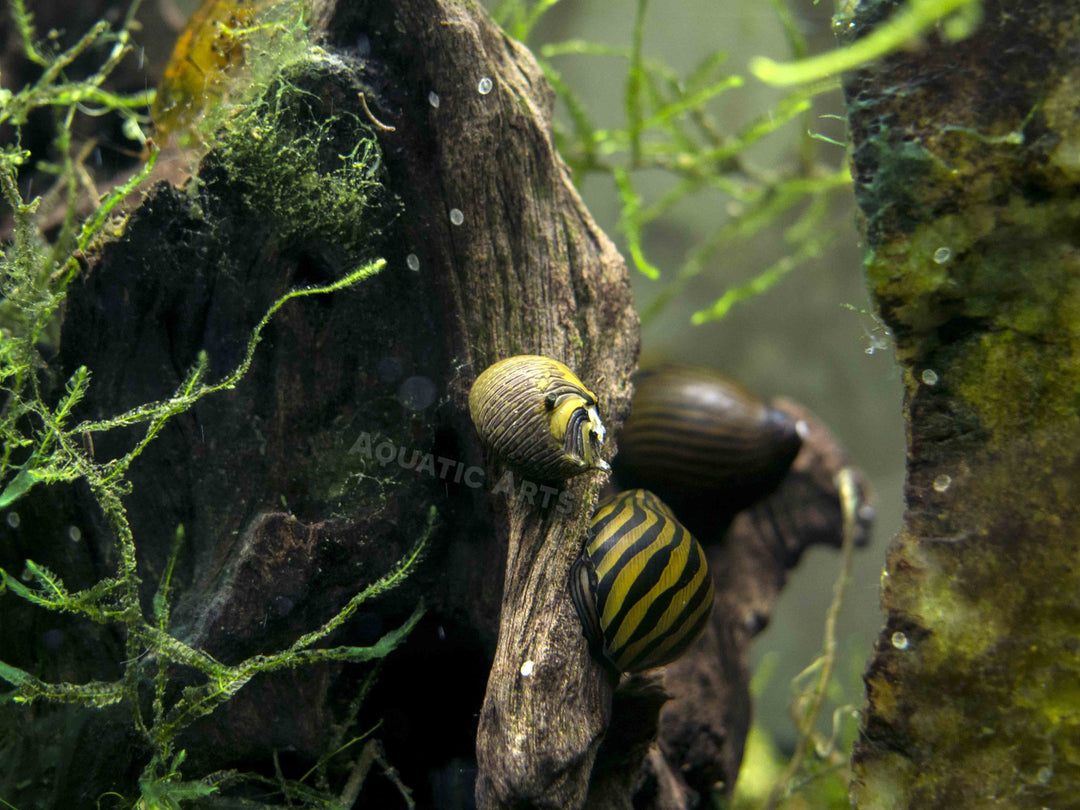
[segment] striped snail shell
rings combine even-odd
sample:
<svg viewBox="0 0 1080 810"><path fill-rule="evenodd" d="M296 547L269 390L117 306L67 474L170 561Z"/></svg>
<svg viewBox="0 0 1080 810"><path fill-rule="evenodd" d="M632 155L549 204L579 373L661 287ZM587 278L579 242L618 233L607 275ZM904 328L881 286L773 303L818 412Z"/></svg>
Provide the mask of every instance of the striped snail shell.
<svg viewBox="0 0 1080 810"><path fill-rule="evenodd" d="M802 444L798 422L779 409L771 408L737 382L711 369L694 367L669 367L637 375L630 413L620 435L616 470L622 484L649 487L668 499L691 493L725 491L771 481L770 489L786 473Z"/></svg>
<svg viewBox="0 0 1080 810"><path fill-rule="evenodd" d="M597 399L564 364L543 356L521 355L499 361L481 373L470 390L469 405L472 420L482 441L511 466L523 473L544 480L564 479L593 469L610 470L610 466L600 456L606 431L597 412Z"/></svg>
<svg viewBox="0 0 1080 810"><path fill-rule="evenodd" d="M648 490L636 489L622 492L602 503L593 515L584 552L571 568L570 593L583 625L585 636L596 651L619 672L634 672L667 664L677 658L700 636L709 617L713 601L713 581L703 549L690 532L676 518L668 506Z"/></svg>

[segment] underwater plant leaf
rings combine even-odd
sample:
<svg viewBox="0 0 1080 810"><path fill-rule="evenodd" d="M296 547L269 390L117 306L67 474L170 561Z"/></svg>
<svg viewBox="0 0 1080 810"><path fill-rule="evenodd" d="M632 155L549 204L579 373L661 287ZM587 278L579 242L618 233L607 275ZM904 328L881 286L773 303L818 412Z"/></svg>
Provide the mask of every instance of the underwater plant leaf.
<svg viewBox="0 0 1080 810"><path fill-rule="evenodd" d="M155 623L160 630L167 631L170 610L169 599L172 575L184 541L185 535L184 526L180 525L176 530L165 569L159 581L157 590L153 598L153 611Z"/></svg>
<svg viewBox="0 0 1080 810"><path fill-rule="evenodd" d="M796 62L784 64L759 56L751 59L749 70L762 81L775 86L784 86L810 82L852 69L899 49L926 30L954 12L978 0L910 0L910 2L886 22L852 44Z"/></svg>
<svg viewBox="0 0 1080 810"><path fill-rule="evenodd" d="M436 510L433 506L429 511L427 526L422 536L405 557L400 560L392 570L357 594L338 614L317 630L304 635L288 648L289 653L305 649L325 637L342 624L366 601L392 589L401 583L420 559L433 532L436 515Z"/></svg>
<svg viewBox="0 0 1080 810"><path fill-rule="evenodd" d="M420 600L412 615L399 627L383 635L374 645L361 647L355 646L345 646L307 650L292 651L280 656L280 660L268 661L260 671L267 671L321 661L335 661L359 663L386 657L408 636L425 611L424 600Z"/></svg>
<svg viewBox="0 0 1080 810"><path fill-rule="evenodd" d="M615 168L614 174L620 197L623 203L623 215L622 226L627 238L628 246L635 267L647 277L654 280L660 278L660 271L645 258L641 245L641 237L638 218L640 207L640 198L632 186L628 173L620 168Z"/></svg>
<svg viewBox="0 0 1080 810"><path fill-rule="evenodd" d="M120 701L124 698L123 681L111 682L92 681L85 684L75 684L67 683L53 684L42 681L25 671L0 661L0 677L17 687L16 691L7 693L4 697L17 703L31 703L35 700L42 699L57 703L73 703L100 708Z"/></svg>
<svg viewBox="0 0 1080 810"><path fill-rule="evenodd" d="M23 467L8 484L0 495L0 509L6 508L20 498L33 486L41 480L35 473L33 469Z"/></svg>
<svg viewBox="0 0 1080 810"><path fill-rule="evenodd" d="M528 12L520 26L516 27L514 35L516 39L524 42L527 38L532 29L543 15L551 8L557 4L561 0L538 0Z"/></svg>
<svg viewBox="0 0 1080 810"><path fill-rule="evenodd" d="M724 318L734 306L768 291L793 270L803 263L820 255L833 240L835 231L827 235L805 241L796 252L783 257L749 281L745 283L729 289L709 307L695 312L690 319L695 326Z"/></svg>
<svg viewBox="0 0 1080 810"><path fill-rule="evenodd" d="M671 119L685 114L701 107L704 103L727 90L743 86L745 80L740 76L729 76L722 80L683 97L659 110L642 123L642 128L647 129L663 125Z"/></svg>
<svg viewBox="0 0 1080 810"><path fill-rule="evenodd" d="M637 0L636 11L631 50L630 63L627 79L625 95L625 109L630 145L631 166L637 166L641 157L641 138L642 127L641 91L645 78L642 65L642 49L644 29L644 20L649 0Z"/></svg>
<svg viewBox="0 0 1080 810"><path fill-rule="evenodd" d="M149 810L156 808L166 808L170 810L181 807L180 802L202 798L218 791L217 785L209 785L199 781L177 781L173 779L139 779L140 795L139 807Z"/></svg>

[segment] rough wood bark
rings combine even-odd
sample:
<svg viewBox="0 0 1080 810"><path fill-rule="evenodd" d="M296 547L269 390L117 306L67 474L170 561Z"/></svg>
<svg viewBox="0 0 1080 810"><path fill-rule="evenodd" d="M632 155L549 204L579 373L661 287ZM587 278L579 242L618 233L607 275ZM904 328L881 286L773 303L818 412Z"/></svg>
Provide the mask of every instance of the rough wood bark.
<svg viewBox="0 0 1080 810"><path fill-rule="evenodd" d="M458 407L453 423L461 437L473 437L464 406L470 382L490 363L512 354L537 353L565 360L600 396L602 414L616 427L625 412L637 349L637 327L622 259L586 213L551 142L552 93L531 55L499 29L473 4L431 1L388 4L361 23L362 6L339 6L327 28L338 45L349 41L346 32L364 30L398 75L388 114L398 128L401 159L395 185L404 198L412 244L422 266L435 268L447 355L468 370L451 383L450 395ZM506 566L501 601L489 614L500 616L498 639L479 722L477 799L482 807L576 807L583 803L596 750L607 722L609 687L589 655L565 587L599 483L594 475L569 483L571 510L543 509L522 498L474 497L473 508L490 520L483 556ZM460 228L450 223L453 208L465 217ZM484 78L493 88L483 95L478 88ZM429 103L430 93L438 94L438 108Z"/></svg>
<svg viewBox="0 0 1080 810"><path fill-rule="evenodd" d="M722 544L726 520L712 539L718 594L713 626L695 653L657 679L636 679L614 699L607 674L589 655L565 587L600 482L595 474L572 481L550 503L483 453L467 416L467 388L486 364L515 353L542 353L564 360L600 395L602 413L614 432L626 414L638 337L624 263L584 209L551 142L552 93L528 51L505 36L475 4L448 0L398 0L392 3L323 3L315 18L328 53L290 75L314 121L337 119L325 150L330 166L364 134L378 135L389 195L371 201L381 233L357 250L256 206L251 188L220 153L210 153L187 188L158 185L72 288L64 321L58 381L87 364L95 378L79 415L97 419L170 395L204 350L214 380L236 367L252 329L272 301L291 288L338 278L364 258L386 256L388 269L354 289L288 304L269 324L246 379L176 418L131 469L132 491L125 501L136 538L145 599L149 605L178 524L187 536L177 571L172 631L227 663L283 647L327 618L410 548L434 506L438 523L424 570L340 630L334 644L370 644L425 597L429 615L385 665L361 721L387 720L381 732L388 758L433 804L448 773L477 758L476 794L481 807L691 807L736 776L750 716L746 652L805 544L838 541L839 514L830 478L846 459L816 422L793 474L760 510L743 514ZM368 670L322 665L309 672L255 678L226 705L185 732L186 775L242 766L273 772L274 751L289 751L297 776L322 755ZM84 491L71 489L32 494L21 507L27 532L0 525L0 564L13 571L29 556L63 574L71 587L85 587L114 571L114 541ZM66 752L52 803L66 808L91 804L106 790L129 792L148 751L121 712L91 714ZM34 664L39 639L56 621L22 604L0 617L6 660L56 680L119 677L116 639L92 627L71 634L56 655ZM115 431L97 440L96 458L115 458L137 439L133 432ZM454 474L468 465L483 472L479 487ZM350 240L373 230L366 221L343 231ZM80 527L83 543L64 542L71 524ZM392 462L372 454L371 447L391 447ZM809 531L806 516L825 517Z"/></svg>
<svg viewBox="0 0 1080 810"><path fill-rule="evenodd" d="M424 594L432 609L414 644L390 663L381 689L407 688L389 703L411 720L393 725L441 738L440 719L455 729L441 750L398 737L395 753L421 782L450 755L469 757L471 716L481 710L479 791L488 806L513 803L566 807L582 804L593 757L607 720L610 686L588 653L564 585L599 483L588 475L566 485L566 497L542 508L530 481L509 483L496 463L476 488L446 475L413 473L352 452L359 437L481 469L487 464L466 412L467 388L485 365L515 353L541 353L564 360L599 394L601 411L614 429L625 412L638 338L624 262L584 209L550 141L551 92L533 59L471 4L449 2L349 3L321 17L332 57L289 77L303 91L313 120L370 121L381 140L388 186L400 201L401 214L366 251L390 262L381 276L341 294L286 307L267 329L250 373L235 391L208 399L178 418L138 461L126 507L136 536L146 597L151 596L177 525L186 527L173 631L228 663L281 646L324 619L384 570L417 538L432 504L440 515L426 570L334 641L366 644ZM79 414L98 418L169 395L205 349L213 380L236 366L251 330L271 301L291 287L334 279L363 257L258 207L225 158L211 152L200 169L200 185L183 191L160 185L128 223L121 239L105 248L70 297L61 352L64 377L85 363L96 381ZM261 713L259 705L283 706L289 678L259 678L230 704L191 728L182 739L191 773L266 756L274 745L313 759L337 718L333 708L357 689L331 672L302 679L304 712ZM113 541L92 508L59 512L55 493L34 528L60 538L69 520L82 527L85 544L46 552L24 533L5 545L5 565L30 555L86 585L112 569ZM57 800L75 807L116 785L116 774L147 755L137 744L107 770L84 759L93 746L73 752L68 772L87 776L61 785ZM109 459L129 447L134 433L118 430L97 442L96 456ZM105 740L125 735L113 716L90 718L87 735ZM338 125L328 155L347 154L359 133ZM11 645L16 665L34 660L33 632ZM95 657L110 676L108 634L100 634ZM445 674L434 684L405 688L424 672ZM423 403L413 402L409 381L433 390ZM526 658L535 664L529 678L519 674ZM487 698L479 700L492 658Z"/></svg>
<svg viewBox="0 0 1080 810"><path fill-rule="evenodd" d="M985 1L974 33L954 42L933 31L920 44L852 73L845 81L857 193L866 236L868 285L893 336L905 386L908 448L905 527L889 550L881 598L888 617L865 676L868 702L854 758L853 800L859 808L995 807L1032 808L1075 805L1080 729L1072 697L1080 670L1076 652L1078 557L1080 353L1077 313L1080 118L1076 107L1080 21L1073 3ZM848 29L854 39L867 35L901 4L862 1Z"/></svg>

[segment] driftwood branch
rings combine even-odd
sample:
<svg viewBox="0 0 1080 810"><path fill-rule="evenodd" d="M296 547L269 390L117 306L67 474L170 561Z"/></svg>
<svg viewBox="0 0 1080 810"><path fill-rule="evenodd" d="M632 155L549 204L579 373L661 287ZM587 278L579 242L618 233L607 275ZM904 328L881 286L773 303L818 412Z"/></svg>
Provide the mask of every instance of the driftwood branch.
<svg viewBox="0 0 1080 810"><path fill-rule="evenodd" d="M360 708L370 670L337 664L259 677L182 735L186 774L261 764L271 773L301 776L350 725L382 721L379 745L422 807L441 791L475 793L481 808L689 807L735 782L749 721L747 645L764 626L788 572L811 542L839 543L841 520L833 477L848 461L825 428L791 402L783 404L808 424L805 445L792 472L769 498L705 536L718 587L713 622L697 648L663 673L614 684L588 651L565 585L603 479L582 475L549 497L484 454L467 415L468 387L485 366L508 355L537 352L565 361L600 396L600 409L614 435L627 413L639 338L624 262L584 208L550 139L554 96L529 52L501 32L479 7L459 0L397 0L385 3L322 3L314 21L324 50L287 76L306 104L294 121L333 121L323 153L332 167L363 137L378 138L385 194L372 196L370 221L304 228L257 204L259 178L238 178L228 156L212 149L198 168L198 183L157 186L69 293L60 357L63 380L80 364L95 374L79 417L103 418L170 395L205 350L212 379L234 368L265 309L288 289L338 279L364 258L385 257L386 270L355 288L287 304L265 330L250 371L238 386L178 415L133 466L126 507L137 542L145 601L150 601L179 524L187 540L176 569L172 632L227 663L285 647L332 615L413 546L434 506L437 526L422 570L335 633L333 644L370 644L424 598L429 614L389 659ZM84 492L73 490L46 499L33 492L25 508L43 537L58 537L77 524L85 543L48 546L2 527L5 568L30 555L82 587L113 571L114 541ZM138 772L148 753L123 716L99 712L86 722L56 784L57 806L83 806ZM56 678L119 676L108 633L88 633L56 663ZM41 618L25 610L10 637L10 664L30 666ZM121 455L135 435L118 429L95 441L99 459ZM363 801L400 801L397 785L381 785L373 772L363 779ZM367 769L344 764L337 773L351 796Z"/></svg>

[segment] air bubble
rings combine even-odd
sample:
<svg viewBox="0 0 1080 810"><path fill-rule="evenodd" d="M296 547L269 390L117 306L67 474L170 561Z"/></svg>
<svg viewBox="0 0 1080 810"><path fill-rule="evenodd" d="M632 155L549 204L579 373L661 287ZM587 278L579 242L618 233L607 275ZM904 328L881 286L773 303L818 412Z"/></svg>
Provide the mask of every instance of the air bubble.
<svg viewBox="0 0 1080 810"><path fill-rule="evenodd" d="M16 529L20 526L21 520L20 516L15 512L9 512L6 517L6 522L12 529Z"/></svg>
<svg viewBox="0 0 1080 810"><path fill-rule="evenodd" d="M450 212L449 217L452 224L459 226L464 223L464 216L461 210L453 207Z"/></svg>
<svg viewBox="0 0 1080 810"><path fill-rule="evenodd" d="M293 609L295 605L294 601L287 596L283 595L278 595L271 603L269 613L277 617L284 617L289 615Z"/></svg>
<svg viewBox="0 0 1080 810"><path fill-rule="evenodd" d="M414 254L410 253L406 258L406 263L408 268L414 272L418 272L420 268L420 263L418 257Z"/></svg>
<svg viewBox="0 0 1080 810"><path fill-rule="evenodd" d="M932 369L925 369L921 374L921 379L923 383L929 386L933 386L936 385L939 379L938 374Z"/></svg>
<svg viewBox="0 0 1080 810"><path fill-rule="evenodd" d="M43 633L41 639L43 645L49 652L56 652L62 647L66 639L66 635L62 630L56 629L50 629Z"/></svg>
<svg viewBox="0 0 1080 810"><path fill-rule="evenodd" d="M950 248L945 246L940 247L934 252L933 257L934 262L938 264L943 264L949 261L952 255Z"/></svg>
<svg viewBox="0 0 1080 810"><path fill-rule="evenodd" d="M933 482L933 487L937 492L942 493L946 492L949 488L952 482L952 480L950 476L946 474L941 474L936 477Z"/></svg>
<svg viewBox="0 0 1080 810"><path fill-rule="evenodd" d="M72 525L68 527L67 534L69 539L73 542L79 542L81 539L81 530L76 525Z"/></svg>
<svg viewBox="0 0 1080 810"><path fill-rule="evenodd" d="M909 642L906 636L903 632L897 631L892 634L891 638L891 642L894 648L901 650L907 649Z"/></svg>
<svg viewBox="0 0 1080 810"><path fill-rule="evenodd" d="M430 91L428 95L428 100L430 105L434 108L438 108L440 103L439 95L434 91Z"/></svg>
<svg viewBox="0 0 1080 810"><path fill-rule="evenodd" d="M493 88L493 83L491 79L485 76L480 79L478 85L478 92L482 95L487 95Z"/></svg>
<svg viewBox="0 0 1080 810"><path fill-rule="evenodd" d="M420 375L407 378L398 389L398 399L405 408L412 411L422 411L434 403L437 393L437 387L434 381L427 377Z"/></svg>
<svg viewBox="0 0 1080 810"><path fill-rule="evenodd" d="M521 665L520 672L523 677L530 677L533 672L535 667L535 663L531 660L527 660Z"/></svg>

